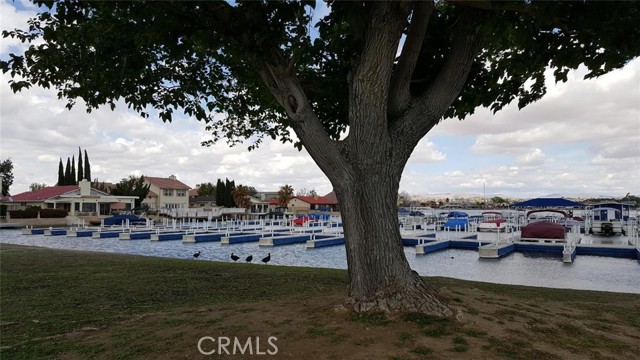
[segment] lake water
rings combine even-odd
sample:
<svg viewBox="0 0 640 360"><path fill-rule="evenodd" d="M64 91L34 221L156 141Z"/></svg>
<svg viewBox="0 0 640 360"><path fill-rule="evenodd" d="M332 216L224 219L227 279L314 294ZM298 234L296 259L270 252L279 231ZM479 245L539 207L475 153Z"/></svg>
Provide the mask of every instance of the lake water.
<svg viewBox="0 0 640 360"><path fill-rule="evenodd" d="M534 286L619 292L640 294L640 261L632 259L579 255L573 264L564 264L560 256L516 252L500 259L494 260L479 259L477 250L467 250L449 249L426 255L416 255L414 247L405 247L405 253L412 268L422 276L438 276L485 282ZM183 243L179 241L160 241L138 240L126 241L115 239L78 238L62 236L22 235L20 230L2 229L0 233L0 243L16 244L52 248L80 250L175 258L191 259L194 252L201 251L199 260L229 262L231 251L243 258L251 254L258 266L265 266L259 260L271 252L271 261L268 266L279 265L347 269L347 264L344 246L335 246L315 249L306 249L304 244L270 247L260 247L255 243L222 245L218 242L200 243Z"/></svg>

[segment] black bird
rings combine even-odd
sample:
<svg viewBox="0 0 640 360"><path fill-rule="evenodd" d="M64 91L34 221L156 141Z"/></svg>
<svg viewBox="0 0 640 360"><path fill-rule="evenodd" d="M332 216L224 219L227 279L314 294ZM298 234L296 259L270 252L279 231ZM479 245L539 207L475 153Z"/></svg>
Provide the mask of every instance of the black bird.
<svg viewBox="0 0 640 360"><path fill-rule="evenodd" d="M265 264L269 262L271 258L270 253L268 253L268 255L261 260L261 261L265 263Z"/></svg>
<svg viewBox="0 0 640 360"><path fill-rule="evenodd" d="M198 252L193 254L193 258L196 259L199 257L201 252L199 250Z"/></svg>
<svg viewBox="0 0 640 360"><path fill-rule="evenodd" d="M232 251L231 256L231 258L234 262L238 260L239 258L239 256L235 255Z"/></svg>
<svg viewBox="0 0 640 360"><path fill-rule="evenodd" d="M247 258L246 256L246 262L251 262L253 258L252 254L251 256L250 254Z"/></svg>

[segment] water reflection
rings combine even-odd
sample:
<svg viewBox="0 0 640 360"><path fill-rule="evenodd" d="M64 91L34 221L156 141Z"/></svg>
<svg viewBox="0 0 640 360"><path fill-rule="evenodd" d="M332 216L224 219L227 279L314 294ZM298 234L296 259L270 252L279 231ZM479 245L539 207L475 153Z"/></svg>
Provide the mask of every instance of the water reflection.
<svg viewBox="0 0 640 360"><path fill-rule="evenodd" d="M480 260L476 250L450 249L426 255L416 256L414 248L405 246L405 253L412 268L422 275L450 277L461 279L496 283L634 293L640 293L640 264L637 260L594 256L578 256L573 264L564 264L559 256L536 253L523 253L517 252L498 260ZM217 242L209 243L183 243L179 241L168 241L152 242L148 240L123 241L116 239L75 238L62 236L24 235L18 230L0 230L0 242L7 243L54 248L142 255L173 258L192 259L192 254L200 250L200 260L231 262L230 255L232 251L241 258L237 262L243 262L247 255L253 255L253 262L263 266L280 265L346 269L347 264L344 246L337 246L314 249L307 249L301 244L273 247L260 247L255 243L222 245ZM259 261L271 251L271 263L264 265Z"/></svg>

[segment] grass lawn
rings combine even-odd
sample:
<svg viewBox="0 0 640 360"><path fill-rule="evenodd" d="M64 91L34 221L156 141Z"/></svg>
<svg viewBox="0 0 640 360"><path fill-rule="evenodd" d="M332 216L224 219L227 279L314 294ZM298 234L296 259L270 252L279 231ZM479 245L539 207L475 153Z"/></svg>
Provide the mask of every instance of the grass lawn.
<svg viewBox="0 0 640 360"><path fill-rule="evenodd" d="M95 359L254 358L258 352L278 352L268 358L313 359L640 359L640 295L500 285L441 278L428 278L450 302L456 315L450 319L440 319L418 314L354 314L343 307L347 286L347 271L256 264L224 263L47 249L1 244L0 252L0 359ZM244 355L218 355L217 344L230 338L228 351L232 352L235 338L245 347ZM217 350L215 355L205 356L198 351L198 340L209 337L201 343L203 351Z"/></svg>

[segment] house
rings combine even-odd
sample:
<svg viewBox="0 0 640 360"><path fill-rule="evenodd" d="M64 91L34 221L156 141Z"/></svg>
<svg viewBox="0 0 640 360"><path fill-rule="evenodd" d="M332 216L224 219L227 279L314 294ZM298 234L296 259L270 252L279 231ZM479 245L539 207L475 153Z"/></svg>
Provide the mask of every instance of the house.
<svg viewBox="0 0 640 360"><path fill-rule="evenodd" d="M269 191L265 192L259 192L254 196L250 196L251 208L251 213L264 213L275 210L276 207L278 207L278 201L277 199L278 195L278 191Z"/></svg>
<svg viewBox="0 0 640 360"><path fill-rule="evenodd" d="M293 198L289 201L288 206L289 210L295 213L303 212L320 211L331 211L329 212L339 211L338 203L334 191L324 196L297 196Z"/></svg>
<svg viewBox="0 0 640 360"><path fill-rule="evenodd" d="M105 215L111 213L111 206L117 207L123 203L125 209L132 209L138 196L114 196L98 190L91 188L91 183L83 179L78 185L53 186L34 191L21 193L13 196L7 201L3 200L3 204L6 204L9 211L14 210L23 210L29 207L35 207L55 209L66 209L70 215Z"/></svg>
<svg viewBox="0 0 640 360"><path fill-rule="evenodd" d="M216 200L215 196L208 195L204 195L202 196L190 197L189 200L189 207L192 208L213 208L218 207L216 204Z"/></svg>
<svg viewBox="0 0 640 360"><path fill-rule="evenodd" d="M189 207L189 197L188 195L190 187L181 182L173 175L167 178L153 177L144 176L144 182L150 185L150 191L148 196L143 200L142 204L146 204L152 210L164 209L187 208Z"/></svg>

